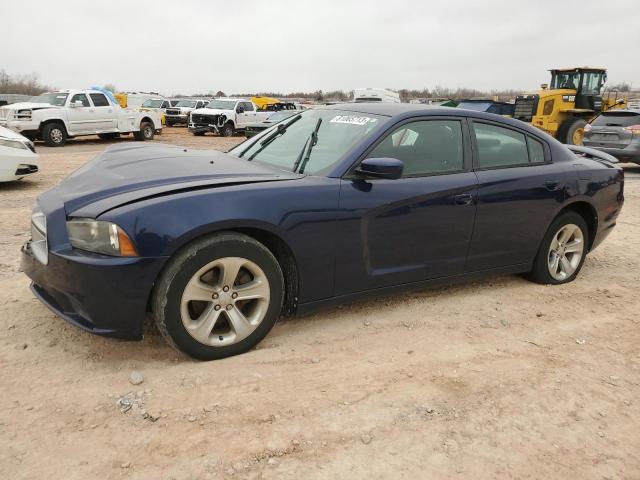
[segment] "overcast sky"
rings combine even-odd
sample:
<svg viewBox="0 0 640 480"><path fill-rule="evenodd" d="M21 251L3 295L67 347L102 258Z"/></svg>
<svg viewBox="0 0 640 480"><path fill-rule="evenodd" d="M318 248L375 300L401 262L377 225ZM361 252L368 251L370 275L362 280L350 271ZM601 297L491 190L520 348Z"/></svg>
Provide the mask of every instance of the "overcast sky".
<svg viewBox="0 0 640 480"><path fill-rule="evenodd" d="M2 0L0 7L0 68L11 74L38 73L43 83L61 88L83 88L112 82L122 91L158 91L165 94L219 91L227 92L345 90L362 87L431 88L437 85L452 87L535 89L548 79L548 68L588 64L609 68L609 83L628 81L640 88L640 6L638 0L459 0L425 1L274 0L212 1L201 0L105 1Z"/></svg>

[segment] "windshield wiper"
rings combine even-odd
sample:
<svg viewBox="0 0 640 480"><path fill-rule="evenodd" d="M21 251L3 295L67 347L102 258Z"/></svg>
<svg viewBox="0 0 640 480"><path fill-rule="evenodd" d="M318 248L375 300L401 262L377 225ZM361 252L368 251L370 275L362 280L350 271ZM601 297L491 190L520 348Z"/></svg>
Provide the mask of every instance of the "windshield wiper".
<svg viewBox="0 0 640 480"><path fill-rule="evenodd" d="M305 143L303 148L295 162L293 168L293 172L297 171L299 165L299 173L303 174L306 165L310 157L312 149L316 144L318 138L317 134L319 129L322 122L322 118L319 118L314 129Z"/></svg>
<svg viewBox="0 0 640 480"><path fill-rule="evenodd" d="M275 130L260 141L260 147L246 160L251 161L273 141L279 136L285 133L288 127L290 126L301 118L301 114L298 114L286 123L279 124ZM245 153L252 147L256 144L252 143L250 146L238 155L239 158L242 158Z"/></svg>

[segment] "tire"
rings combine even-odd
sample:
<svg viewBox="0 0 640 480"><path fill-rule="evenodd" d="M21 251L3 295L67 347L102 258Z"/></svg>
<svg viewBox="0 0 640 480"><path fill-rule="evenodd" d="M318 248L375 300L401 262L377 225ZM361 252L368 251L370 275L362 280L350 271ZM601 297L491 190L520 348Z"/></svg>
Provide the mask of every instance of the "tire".
<svg viewBox="0 0 640 480"><path fill-rule="evenodd" d="M115 132L112 132L108 133L98 134L98 137L102 139L114 139L119 137L120 135L120 133Z"/></svg>
<svg viewBox="0 0 640 480"><path fill-rule="evenodd" d="M572 145L582 145L584 136L584 129L587 123L584 119L578 118L573 118L565 121L560 127L558 131L558 140L565 144Z"/></svg>
<svg viewBox="0 0 640 480"><path fill-rule="evenodd" d="M201 360L214 360L246 352L260 342L272 328L281 312L284 293L284 282L281 268L274 256L265 246L248 236L232 232L223 232L204 237L189 244L173 256L160 276L153 291L151 304L153 316L160 332L170 345L192 357ZM256 284L252 291L256 298L242 299L242 285ZM239 271L237 275L229 274L236 281L224 279L224 265L232 272ZM214 325L202 325L208 320L214 321Z"/></svg>
<svg viewBox="0 0 640 480"><path fill-rule="evenodd" d="M143 121L140 125L140 130L136 132L133 132L134 138L137 141L153 140L155 133L155 127L151 122L147 122Z"/></svg>
<svg viewBox="0 0 640 480"><path fill-rule="evenodd" d="M60 147L65 145L67 139L67 135L66 130L62 124L58 123L49 123L43 128L42 133L42 139L46 145L53 147Z"/></svg>
<svg viewBox="0 0 640 480"><path fill-rule="evenodd" d="M540 246L534 262L533 268L528 275L529 279L537 283L557 285L573 281L581 270L588 252L589 234L586 222L582 216L575 212L564 212L553 221L543 239ZM575 233L570 235L558 245L556 241L562 232L568 232L573 229ZM555 259L565 257L571 268L566 268L567 264L560 260L554 263ZM578 245L582 246L579 254L572 250L578 249ZM556 273L551 272L557 263ZM558 258L557 250L561 254ZM566 270L563 275L561 270Z"/></svg>
<svg viewBox="0 0 640 480"><path fill-rule="evenodd" d="M231 137L235 134L235 130L234 126L232 122L227 122L224 126L220 132L221 136L227 137Z"/></svg>
<svg viewBox="0 0 640 480"><path fill-rule="evenodd" d="M192 132L194 136L203 136L205 135L205 131L196 131Z"/></svg>

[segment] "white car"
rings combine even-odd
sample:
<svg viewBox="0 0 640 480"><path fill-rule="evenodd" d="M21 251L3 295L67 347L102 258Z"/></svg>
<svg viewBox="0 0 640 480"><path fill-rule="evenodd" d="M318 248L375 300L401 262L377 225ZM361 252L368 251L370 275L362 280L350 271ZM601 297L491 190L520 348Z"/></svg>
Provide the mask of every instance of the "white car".
<svg viewBox="0 0 640 480"><path fill-rule="evenodd" d="M183 124L188 125L189 115L195 110L203 108L208 104L209 100L205 99L180 99L175 105L166 109L165 113L166 125L168 126L172 126L176 124Z"/></svg>
<svg viewBox="0 0 640 480"><path fill-rule="evenodd" d="M155 132L162 128L159 112L123 109L103 92L89 89L90 90L65 90L46 93L31 98L29 102L10 104L0 108L0 125L11 129L32 140L41 139L48 145L54 147L63 146L68 138L86 135L98 135L101 139L114 138L122 134L133 133L134 138L140 141L153 139Z"/></svg>
<svg viewBox="0 0 640 480"><path fill-rule="evenodd" d="M245 99L231 98L217 98L210 101L206 107L192 111L188 126L190 131L195 135L199 136L203 135L207 132L217 133L223 136L231 136L238 132L242 132L248 124L265 121L274 111L259 111L256 105L252 102Z"/></svg>
<svg viewBox="0 0 640 480"><path fill-rule="evenodd" d="M39 161L32 141L6 128L0 127L0 182L14 181L37 172Z"/></svg>

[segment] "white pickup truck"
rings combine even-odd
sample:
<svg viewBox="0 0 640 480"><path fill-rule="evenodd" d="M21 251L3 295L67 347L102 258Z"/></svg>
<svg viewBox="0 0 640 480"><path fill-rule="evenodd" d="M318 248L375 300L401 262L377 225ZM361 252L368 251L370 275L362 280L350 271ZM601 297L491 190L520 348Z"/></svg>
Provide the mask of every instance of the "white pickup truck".
<svg viewBox="0 0 640 480"><path fill-rule="evenodd" d="M122 134L132 133L136 141L152 140L156 132L162 128L159 112L123 109L112 101L103 92L95 90L65 90L46 93L32 98L27 102L11 104L0 108L0 125L11 129L32 140L40 139L50 146L63 146L68 138L86 135L98 135L101 139L114 138Z"/></svg>
<svg viewBox="0 0 640 480"><path fill-rule="evenodd" d="M246 126L251 123L261 122L267 119L274 112L270 111L258 111L257 106L252 102L246 99L228 98L217 98L210 101L206 107L191 112L189 123L189 129L194 135L199 136L204 135L207 131L225 136L231 136L238 132L243 131Z"/></svg>

